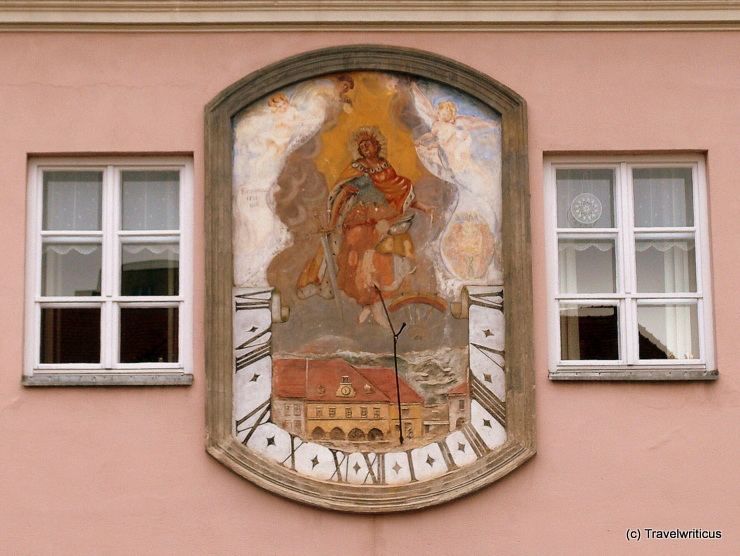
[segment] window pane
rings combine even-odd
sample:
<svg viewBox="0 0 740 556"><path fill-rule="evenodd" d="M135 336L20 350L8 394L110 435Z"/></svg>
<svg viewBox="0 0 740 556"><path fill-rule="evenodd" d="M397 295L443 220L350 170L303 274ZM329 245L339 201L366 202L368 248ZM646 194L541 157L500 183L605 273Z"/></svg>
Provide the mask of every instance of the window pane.
<svg viewBox="0 0 740 556"><path fill-rule="evenodd" d="M559 239L559 277L561 293L615 293L615 245L614 240L597 240L593 241L585 240Z"/></svg>
<svg viewBox="0 0 740 556"><path fill-rule="evenodd" d="M618 311L616 306L588 305L577 305L571 303L561 304L560 311L561 360L619 360L618 339Z"/></svg>
<svg viewBox="0 0 740 556"><path fill-rule="evenodd" d="M100 308L41 308L41 334L40 359L41 363L100 363L100 339L101 335L100 320Z"/></svg>
<svg viewBox="0 0 740 556"><path fill-rule="evenodd" d="M102 209L101 198L102 180L103 172L81 171L50 171L43 174L43 210L42 225L44 230L66 230L70 231L91 230L100 230Z"/></svg>
<svg viewBox="0 0 740 556"><path fill-rule="evenodd" d="M121 308L120 313L121 326L120 339L120 363L165 362L178 362L178 308Z"/></svg>
<svg viewBox="0 0 740 556"><path fill-rule="evenodd" d="M636 258L637 286L638 292L662 293L685 292L696 292L695 244L694 240L676 240L670 241L636 240Z"/></svg>
<svg viewBox="0 0 740 556"><path fill-rule="evenodd" d="M634 197L634 215L636 227L689 227L694 225L692 173L690 168L634 168L633 173Z"/></svg>
<svg viewBox="0 0 740 556"><path fill-rule="evenodd" d="M698 334L698 317L696 304L669 304L663 305L637 305L640 359L691 359L700 358L700 354Z"/></svg>
<svg viewBox="0 0 740 556"><path fill-rule="evenodd" d="M179 287L179 247L178 243L154 244L127 243L122 245L121 258L121 295L128 296L155 296L178 295Z"/></svg>
<svg viewBox="0 0 740 556"><path fill-rule="evenodd" d="M179 229L179 171L123 171L122 176L122 230L174 230Z"/></svg>
<svg viewBox="0 0 740 556"><path fill-rule="evenodd" d="M614 189L614 171L610 169L557 169L556 174L557 196L557 226L563 228L570 227L581 228L586 227L609 228L614 227L613 193Z"/></svg>
<svg viewBox="0 0 740 556"><path fill-rule="evenodd" d="M45 296L100 296L101 280L102 250L100 244L45 243L42 250L42 271L41 294Z"/></svg>

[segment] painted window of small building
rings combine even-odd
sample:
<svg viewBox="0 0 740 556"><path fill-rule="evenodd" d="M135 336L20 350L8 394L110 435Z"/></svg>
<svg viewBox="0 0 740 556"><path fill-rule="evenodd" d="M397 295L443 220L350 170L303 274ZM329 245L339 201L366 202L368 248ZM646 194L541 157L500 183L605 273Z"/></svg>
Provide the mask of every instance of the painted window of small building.
<svg viewBox="0 0 740 556"><path fill-rule="evenodd" d="M363 406L361 408L361 418L367 418L368 416L368 408Z"/></svg>
<svg viewBox="0 0 740 556"><path fill-rule="evenodd" d="M334 407L330 407L329 410L329 417L335 417L336 415L336 408Z"/></svg>
<svg viewBox="0 0 740 556"><path fill-rule="evenodd" d="M82 158L32 159L29 164L28 200L26 358L24 385L190 384L192 380L191 350L192 338L192 162L182 158Z"/></svg>
<svg viewBox="0 0 740 556"><path fill-rule="evenodd" d="M374 418L378 419L379 418L381 417L380 407L375 407L374 409L373 407Z"/></svg>
<svg viewBox="0 0 740 556"><path fill-rule="evenodd" d="M322 417L323 415L323 407L321 406L317 406L315 409L315 416L318 417Z"/></svg>
<svg viewBox="0 0 740 556"><path fill-rule="evenodd" d="M352 418L352 408L350 407L345 407L345 417L348 418Z"/></svg>
<svg viewBox="0 0 740 556"><path fill-rule="evenodd" d="M705 164L701 156L613 157L609 158L552 158L545 160L545 183L550 377L554 379L625 380L716 379L713 354Z"/></svg>

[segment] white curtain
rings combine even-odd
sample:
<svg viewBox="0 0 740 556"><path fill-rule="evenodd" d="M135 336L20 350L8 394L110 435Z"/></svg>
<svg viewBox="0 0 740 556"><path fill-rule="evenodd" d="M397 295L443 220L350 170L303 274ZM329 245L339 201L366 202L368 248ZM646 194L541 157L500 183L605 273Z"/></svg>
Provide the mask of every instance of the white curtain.
<svg viewBox="0 0 740 556"><path fill-rule="evenodd" d="M689 257L694 257L694 250L690 251L688 242L651 242L655 248L663 253L665 293L672 293L687 292L691 290L690 264ZM691 307L687 305L667 305L665 315L665 325L666 329L665 342L669 351L678 359L690 357L692 353L692 339Z"/></svg>
<svg viewBox="0 0 740 556"><path fill-rule="evenodd" d="M613 293L614 289L613 265L614 257L613 253L614 247L614 241L601 239L592 241L582 240L561 240L558 245L559 257L559 281L561 293ZM599 253L608 253L612 262L610 268L612 275L608 276L602 257L593 257L585 260L577 255L589 249L597 249ZM586 269L583 264L598 265L597 269L592 268ZM581 281L579 286L579 258L580 258Z"/></svg>
<svg viewBox="0 0 740 556"><path fill-rule="evenodd" d="M689 227L694 225L692 176L690 168L633 169L634 189L634 222L636 227L655 228ZM683 293L695 290L695 273L693 241L685 240L662 240L658 241L640 241L635 245L639 254L653 248L662 254L663 281L664 293ZM664 328L664 334L656 334L664 344L670 355L679 359L699 356L693 352L696 341L692 333L692 305L667 304L661 324Z"/></svg>

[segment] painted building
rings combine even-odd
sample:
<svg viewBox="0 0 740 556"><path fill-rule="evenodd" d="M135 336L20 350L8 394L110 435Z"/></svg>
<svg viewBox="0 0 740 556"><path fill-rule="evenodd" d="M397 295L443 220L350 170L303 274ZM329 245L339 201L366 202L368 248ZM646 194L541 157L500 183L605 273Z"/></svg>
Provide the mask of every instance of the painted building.
<svg viewBox="0 0 740 556"><path fill-rule="evenodd" d="M399 427L398 406L394 370L387 368L356 368L342 360L312 359L275 359L273 380L274 384L271 408L274 413L274 422L283 424L283 428L303 437L315 440L348 441L384 441L392 434L396 435ZM424 400L403 379L399 379L401 415L405 438L421 437L422 433L421 413Z"/></svg>
<svg viewBox="0 0 740 556"><path fill-rule="evenodd" d="M10 554L513 554L739 554L737 521L738 381L740 302L735 288L738 265L737 127L740 120L740 6L736 1L558 2L287 2L50 2L27 0L0 5L0 146L0 191L2 195L0 254L0 552ZM239 477L207 453L206 417L214 406L231 407L231 398L207 386L213 363L205 354L214 329L207 298L219 286L206 280L206 267L219 257L206 238L206 176L213 157L205 148L204 108L223 90L273 63L317 49L370 44L416 49L467 65L510 88L526 101L528 204L520 235L530 237L532 334L514 339L532 355L536 456L503 478L469 496L425 510L389 515L342 514L287 500ZM328 406L287 389L272 411L301 432L328 414ZM348 371L324 386L340 415L329 430L363 422L362 406L374 420L375 403L360 404L337 396L344 375L360 397L366 382ZM240 374L271 357L258 327L232 363ZM445 426L444 410L407 405L408 417L421 427ZM262 298L245 296L234 309L266 305ZM475 363L497 354L473 346L469 355ZM398 416L378 401L383 426ZM470 337L480 347L491 339L482 328ZM462 416L451 404L446 420L451 429ZM503 392L494 375L485 388ZM258 369L244 380L265 380ZM510 316L522 307L505 305Z"/></svg>
<svg viewBox="0 0 740 556"><path fill-rule="evenodd" d="M455 387L447 393L447 401L449 420L449 424L450 430L454 430L463 426L470 421L470 411L469 388L468 383L466 382Z"/></svg>

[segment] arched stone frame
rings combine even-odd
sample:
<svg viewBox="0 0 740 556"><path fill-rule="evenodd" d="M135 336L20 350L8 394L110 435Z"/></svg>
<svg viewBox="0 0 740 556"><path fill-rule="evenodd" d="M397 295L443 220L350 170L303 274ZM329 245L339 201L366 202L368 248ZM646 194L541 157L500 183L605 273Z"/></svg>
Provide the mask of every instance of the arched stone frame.
<svg viewBox="0 0 740 556"><path fill-rule="evenodd" d="M535 454L534 407L534 381L532 363L532 300L526 105L521 97L492 78L460 63L426 52L405 48L370 45L353 45L310 52L289 58L252 73L220 93L206 108L206 347L208 452L238 474L271 491L302 502L330 509L370 513L416 509L444 502L478 490L510 472ZM232 171L231 118L245 107L273 91L300 81L328 74L361 70L394 71L429 79L460 89L498 112L502 119L502 186L504 219L502 225L505 301L504 306L507 353L506 368L506 427L508 438L504 445L456 473L421 482L396 486L384 485L360 486L319 481L300 475L266 460L246 448L232 436L232 375L233 371L232 290Z"/></svg>

